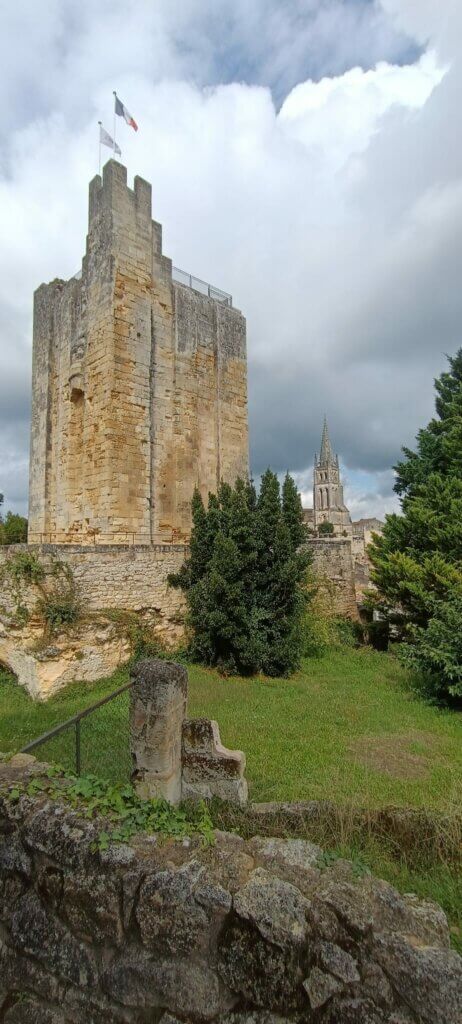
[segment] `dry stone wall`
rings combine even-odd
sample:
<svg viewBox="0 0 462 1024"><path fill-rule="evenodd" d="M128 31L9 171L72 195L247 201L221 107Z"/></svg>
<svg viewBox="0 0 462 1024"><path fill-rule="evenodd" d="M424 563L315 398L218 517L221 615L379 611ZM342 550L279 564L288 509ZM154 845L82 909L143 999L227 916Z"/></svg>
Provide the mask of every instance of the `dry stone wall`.
<svg viewBox="0 0 462 1024"><path fill-rule="evenodd" d="M112 844L105 852L92 852L103 821L90 820L61 801L52 802L43 794L9 800L4 792L26 782L45 768L22 756L0 766L0 1020L6 1024L242 1024L462 1024L462 959L450 949L447 923L441 908L410 895L402 897L389 885L367 875L359 879L346 861L324 868L321 849L302 839L253 838L249 842L229 833L217 833L214 845L205 847L196 839L159 841L155 835L140 835L129 844Z"/></svg>
<svg viewBox="0 0 462 1024"><path fill-rule="evenodd" d="M355 572L352 551L351 539L334 538L310 538L308 543L313 555L313 567L323 599L323 604L334 614L343 615L353 618L358 618L358 613L355 584Z"/></svg>

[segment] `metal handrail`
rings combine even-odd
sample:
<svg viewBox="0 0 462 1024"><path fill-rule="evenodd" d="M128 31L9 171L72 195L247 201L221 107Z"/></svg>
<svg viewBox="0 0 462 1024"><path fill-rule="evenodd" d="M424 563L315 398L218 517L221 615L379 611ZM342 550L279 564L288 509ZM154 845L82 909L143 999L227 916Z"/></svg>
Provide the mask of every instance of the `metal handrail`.
<svg viewBox="0 0 462 1024"><path fill-rule="evenodd" d="M189 273L184 271L176 266L172 266L172 278L177 282L185 285L206 295L214 300L232 308L232 295ZM73 275L72 279L80 280L83 277L81 268L77 273Z"/></svg>
<svg viewBox="0 0 462 1024"><path fill-rule="evenodd" d="M61 733L70 727L75 726L76 758L76 773L80 776L81 762L80 725L81 720L132 687L133 683L129 682L70 718L44 733L21 748L20 753L28 753L40 746Z"/></svg>
<svg viewBox="0 0 462 1024"><path fill-rule="evenodd" d="M211 284L188 273L175 266L172 266L172 276L175 281L200 292L217 301L228 306L232 307L232 295L212 285Z"/></svg>

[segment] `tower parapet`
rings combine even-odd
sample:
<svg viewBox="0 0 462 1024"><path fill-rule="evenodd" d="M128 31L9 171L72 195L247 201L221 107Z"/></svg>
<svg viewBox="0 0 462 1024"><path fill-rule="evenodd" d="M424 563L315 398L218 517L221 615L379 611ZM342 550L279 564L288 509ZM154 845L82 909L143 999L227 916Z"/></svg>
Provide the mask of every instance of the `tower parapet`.
<svg viewBox="0 0 462 1024"><path fill-rule="evenodd" d="M172 280L172 261L162 253L162 226L151 219L151 184L136 176L133 189L128 188L126 167L111 159L89 186L89 220L86 250L80 273L68 281L57 280L38 289L34 298L34 319L29 531L29 542L143 544L187 541L190 529L190 502L195 485L205 494L216 489L221 479L231 481L248 472L246 322L239 310Z"/></svg>

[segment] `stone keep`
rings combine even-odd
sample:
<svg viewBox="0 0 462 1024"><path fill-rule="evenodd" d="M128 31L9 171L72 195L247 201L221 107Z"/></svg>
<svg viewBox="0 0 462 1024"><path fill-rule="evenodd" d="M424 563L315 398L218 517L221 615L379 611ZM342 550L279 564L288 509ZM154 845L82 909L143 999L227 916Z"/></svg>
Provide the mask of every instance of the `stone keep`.
<svg viewBox="0 0 462 1024"><path fill-rule="evenodd" d="M126 168L111 159L90 184L87 246L80 273L68 281L56 280L36 290L34 306L33 376L29 512L29 543L128 544L145 545L188 541L190 529L190 501L196 484L205 496L223 480L231 482L248 472L246 329L243 314L227 304L172 280L172 261L162 253L162 227L151 218L151 185L137 176L132 190L128 188Z"/></svg>

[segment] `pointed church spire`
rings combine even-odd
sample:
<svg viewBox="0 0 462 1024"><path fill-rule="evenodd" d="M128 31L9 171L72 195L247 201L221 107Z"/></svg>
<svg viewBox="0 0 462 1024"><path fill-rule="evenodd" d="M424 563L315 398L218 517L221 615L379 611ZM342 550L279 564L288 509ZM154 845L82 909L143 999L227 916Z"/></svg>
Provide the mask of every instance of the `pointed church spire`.
<svg viewBox="0 0 462 1024"><path fill-rule="evenodd" d="M324 416L324 422L322 436L319 463L322 465L334 463L334 456L330 441L327 422L327 418Z"/></svg>

